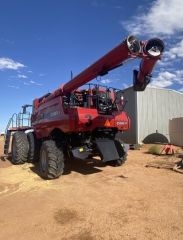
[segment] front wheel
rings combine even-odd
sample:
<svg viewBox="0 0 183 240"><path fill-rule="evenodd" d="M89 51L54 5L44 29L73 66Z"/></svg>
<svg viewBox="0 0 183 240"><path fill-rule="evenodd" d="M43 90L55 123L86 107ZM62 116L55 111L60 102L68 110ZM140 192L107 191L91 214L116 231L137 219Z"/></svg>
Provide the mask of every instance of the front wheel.
<svg viewBox="0 0 183 240"><path fill-rule="evenodd" d="M64 156L63 151L56 146L56 142L52 140L47 140L43 142L40 151L40 173L42 178L47 179L53 179L57 178L63 174L64 168Z"/></svg>
<svg viewBox="0 0 183 240"><path fill-rule="evenodd" d="M18 131L14 133L12 141L12 163L15 164L22 164L26 162L27 162L28 155L29 145L27 137L25 133L20 131Z"/></svg>

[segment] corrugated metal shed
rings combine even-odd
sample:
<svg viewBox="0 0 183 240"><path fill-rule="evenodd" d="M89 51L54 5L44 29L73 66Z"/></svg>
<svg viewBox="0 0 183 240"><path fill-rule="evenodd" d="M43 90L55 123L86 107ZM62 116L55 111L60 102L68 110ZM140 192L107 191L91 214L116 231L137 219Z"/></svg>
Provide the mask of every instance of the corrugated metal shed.
<svg viewBox="0 0 183 240"><path fill-rule="evenodd" d="M183 94L179 92L173 90L165 89L150 87L148 86L144 92L134 92L132 87L128 88L124 90L124 95L128 102L126 106L125 110L129 115L131 119L132 123L131 129L127 132L123 134L123 138L125 142L132 143L139 143L146 142L144 143L158 142L167 142L170 140L169 131L169 126L171 118L176 118L183 117Z"/></svg>

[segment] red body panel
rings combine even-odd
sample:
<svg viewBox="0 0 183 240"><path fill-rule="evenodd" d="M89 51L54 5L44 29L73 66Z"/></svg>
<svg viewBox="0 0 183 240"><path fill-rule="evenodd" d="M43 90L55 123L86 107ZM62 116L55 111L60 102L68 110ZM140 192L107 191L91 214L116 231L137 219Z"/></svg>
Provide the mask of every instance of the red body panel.
<svg viewBox="0 0 183 240"><path fill-rule="evenodd" d="M66 109L64 109L62 102L62 96L58 96L48 102L46 102L39 107L39 110L33 113L32 117L33 127L35 131L38 138L42 138L46 137L55 129L60 129L63 133L86 132L90 132L97 128L103 127L110 128L115 128L121 131L127 131L130 127L130 120L125 112L115 112L110 115L103 115L99 114L97 110L93 108L85 108L77 107Z"/></svg>

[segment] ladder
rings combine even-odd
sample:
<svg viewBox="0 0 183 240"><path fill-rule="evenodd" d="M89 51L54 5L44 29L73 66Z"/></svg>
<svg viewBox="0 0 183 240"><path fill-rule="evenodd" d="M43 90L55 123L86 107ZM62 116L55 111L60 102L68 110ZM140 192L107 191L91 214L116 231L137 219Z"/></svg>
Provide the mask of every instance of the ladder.
<svg viewBox="0 0 183 240"><path fill-rule="evenodd" d="M19 112L21 113L14 113L9 120L5 130L4 141L4 154L7 155L9 151L10 142L12 133L18 131L23 131L31 129L31 123L30 118L31 120L31 114L29 112L23 113Z"/></svg>

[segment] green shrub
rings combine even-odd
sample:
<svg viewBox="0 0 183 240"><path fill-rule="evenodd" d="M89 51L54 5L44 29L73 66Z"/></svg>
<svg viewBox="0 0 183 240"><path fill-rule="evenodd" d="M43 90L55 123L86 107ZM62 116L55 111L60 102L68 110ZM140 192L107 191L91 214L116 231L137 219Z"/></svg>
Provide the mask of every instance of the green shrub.
<svg viewBox="0 0 183 240"><path fill-rule="evenodd" d="M155 145L151 146L148 150L148 153L156 155L160 155L161 151L161 147L157 145Z"/></svg>

